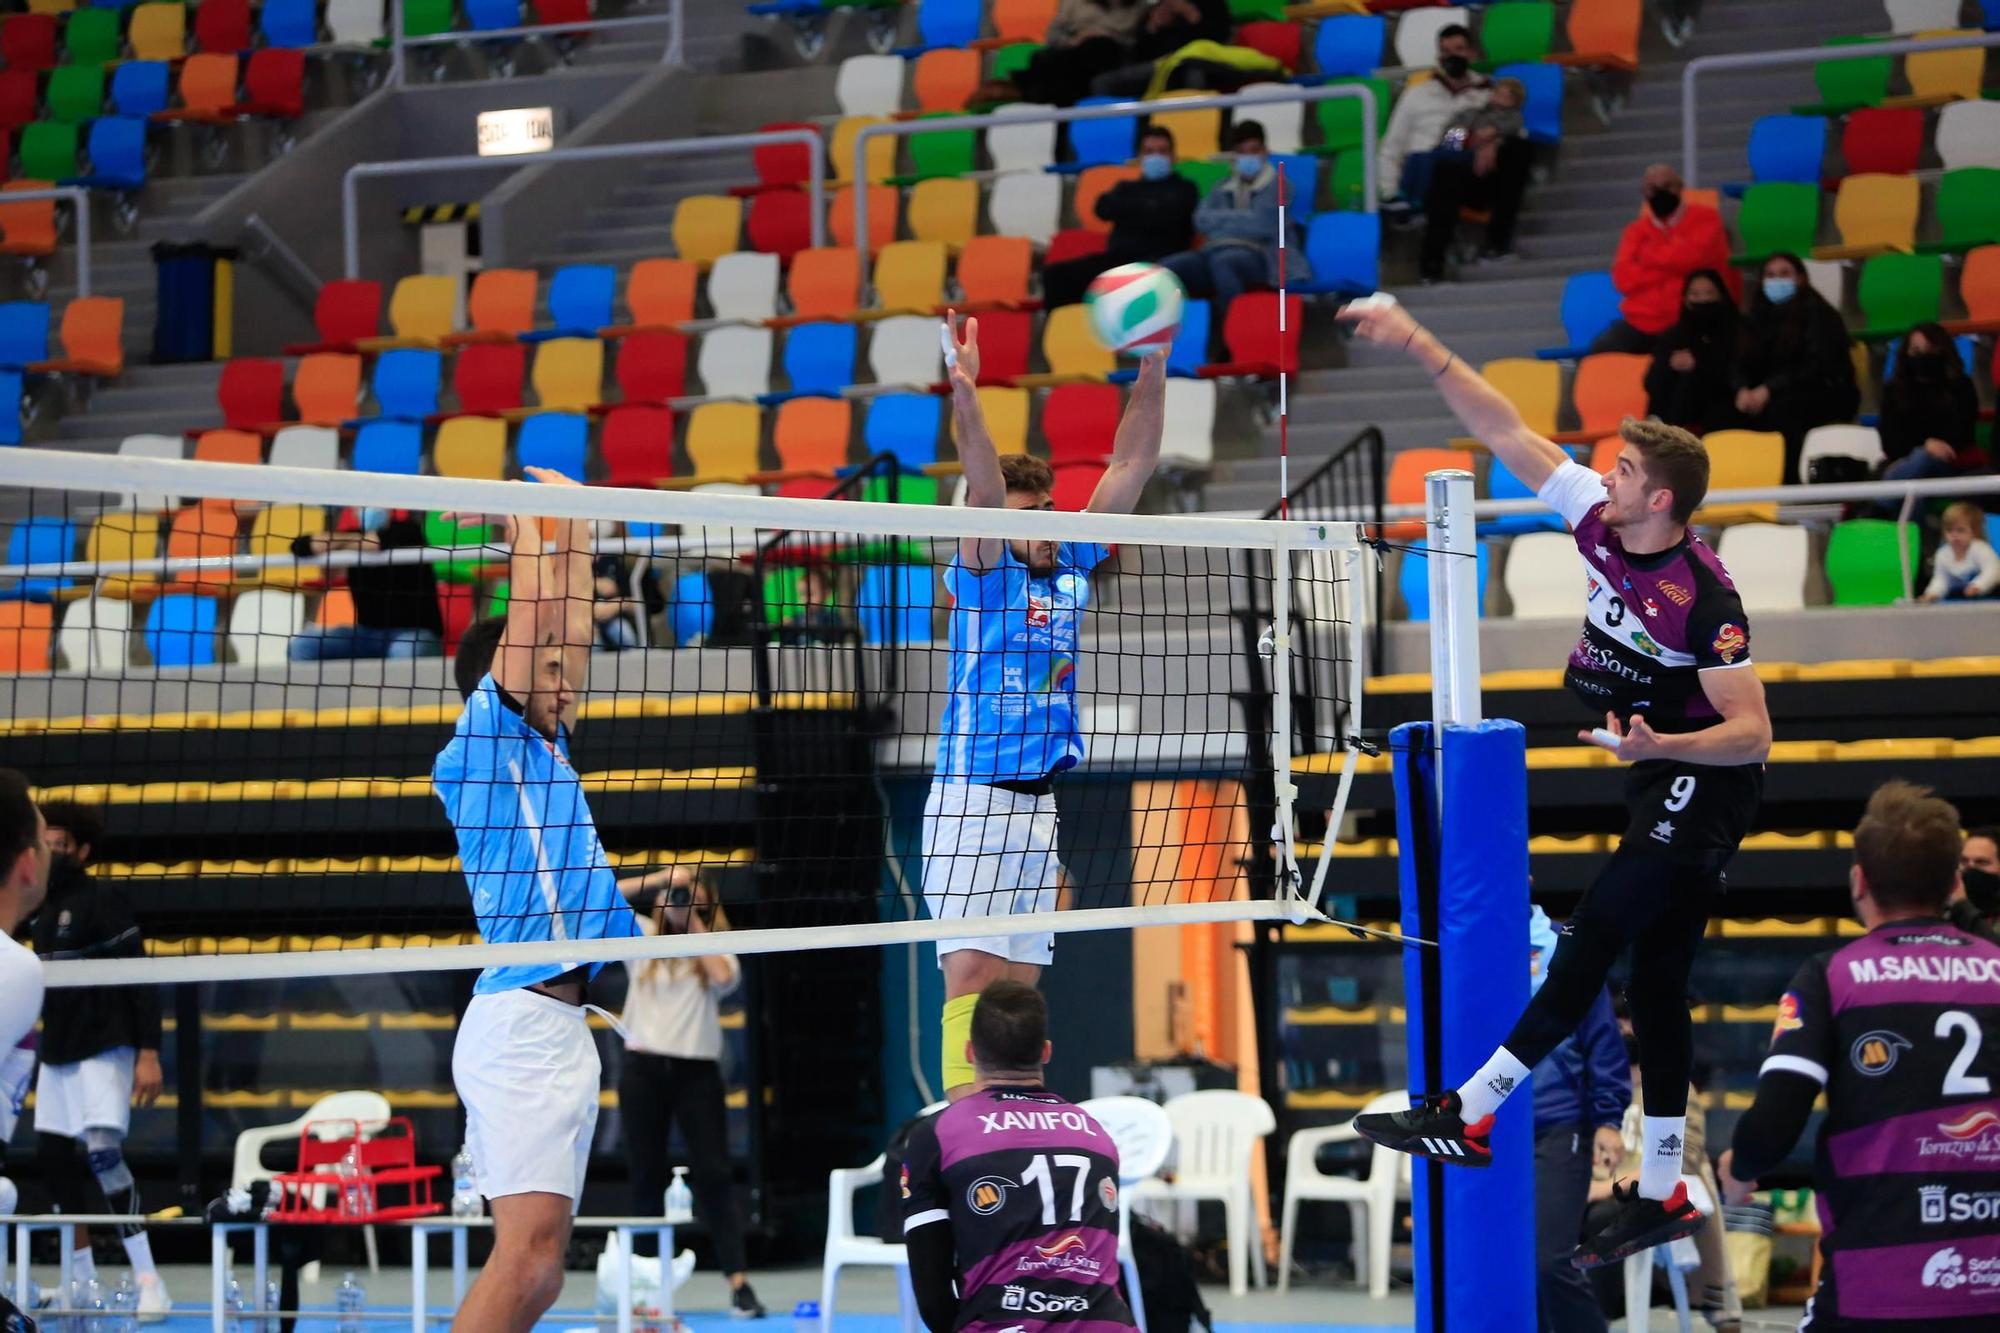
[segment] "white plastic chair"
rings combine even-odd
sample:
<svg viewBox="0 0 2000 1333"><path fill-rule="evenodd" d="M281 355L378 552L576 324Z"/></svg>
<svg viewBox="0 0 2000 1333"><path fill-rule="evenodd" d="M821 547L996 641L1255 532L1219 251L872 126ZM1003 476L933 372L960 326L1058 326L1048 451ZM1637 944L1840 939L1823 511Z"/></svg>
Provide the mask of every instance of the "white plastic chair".
<svg viewBox="0 0 2000 1333"><path fill-rule="evenodd" d="M1815 290L1838 310L1845 305L1847 264L1836 260L1818 260L1807 258L1804 262L1808 281Z"/></svg>
<svg viewBox="0 0 2000 1333"><path fill-rule="evenodd" d="M1301 151L1305 103L1298 101L1265 104L1254 109L1255 118L1264 126L1266 149L1272 153L1290 154ZM1240 93L1287 91L1292 85L1273 82L1258 82L1239 88Z"/></svg>
<svg viewBox="0 0 2000 1333"><path fill-rule="evenodd" d="M56 643L63 671L122 675L129 662L132 626L131 619L132 604L128 599L90 596L69 605L63 613Z"/></svg>
<svg viewBox="0 0 2000 1333"><path fill-rule="evenodd" d="M298 594L276 589L254 589L240 594L231 606L227 642L236 663L266 665L287 663L290 641L303 630L305 622L305 599Z"/></svg>
<svg viewBox="0 0 2000 1333"><path fill-rule="evenodd" d="M905 60L897 55L860 54L842 61L836 76L835 96L841 116L892 116L901 109Z"/></svg>
<svg viewBox="0 0 2000 1333"><path fill-rule="evenodd" d="M1959 27L1960 0L1884 0L1884 7L1893 34L1906 35Z"/></svg>
<svg viewBox="0 0 2000 1333"><path fill-rule="evenodd" d="M1055 161L1056 125L1051 121L1042 120L1019 123L998 123L988 126L985 135L985 144L993 172L1038 172ZM1046 109L1032 104L1009 104L995 109L995 115L1041 115Z"/></svg>
<svg viewBox="0 0 2000 1333"><path fill-rule="evenodd" d="M994 178L989 189L987 203L989 218L993 232L1000 235L1026 237L1039 244L1046 244L1059 230L1062 199L1062 176L1040 171L1014 173Z"/></svg>
<svg viewBox="0 0 2000 1333"><path fill-rule="evenodd" d="M1174 1180L1154 1178L1139 1182L1130 1192L1135 1200L1190 1201L1206 1199L1222 1203L1226 1211L1231 1295L1241 1296L1247 1292L1246 1271L1254 1266L1259 1287L1266 1282L1261 1236L1255 1223L1251 1176L1252 1157L1260 1140L1276 1129L1275 1115L1264 1099L1237 1091L1217 1089L1192 1092L1169 1100L1164 1107L1174 1129L1176 1155Z"/></svg>
<svg viewBox="0 0 2000 1333"><path fill-rule="evenodd" d="M1555 618L1576 619L1575 596L1585 579L1585 567L1571 534L1544 532L1523 534L1513 539L1507 552L1503 581L1516 619Z"/></svg>
<svg viewBox="0 0 2000 1333"><path fill-rule="evenodd" d="M872 323L869 329L868 361L873 378L878 385L930 385L942 379L942 353L939 338L939 320L932 316L891 316Z"/></svg>
<svg viewBox="0 0 2000 1333"><path fill-rule="evenodd" d="M370 1122L386 1122L393 1114L389 1103L379 1091L352 1090L326 1094L313 1103L306 1113L293 1121L244 1130L237 1136L232 1173L232 1187L247 1190L254 1182L271 1180L277 1172L262 1163L263 1148L278 1141L296 1144L310 1122L329 1122L313 1132L324 1141L344 1136L344 1126L338 1122L357 1122L364 1128ZM379 1255L373 1226L365 1226L363 1232L370 1273L379 1273ZM316 1271L316 1262L307 1267Z"/></svg>
<svg viewBox="0 0 2000 1333"><path fill-rule="evenodd" d="M1666 1269L1681 1333L1691 1333L1691 1314L1685 1273L1700 1267L1700 1259L1693 1238L1685 1238L1629 1256L1622 1265L1626 1304L1626 1329L1632 1333L1647 1333L1651 1324L1652 1269L1656 1263ZM1704 1183L1698 1176L1683 1175L1690 1201L1705 1215L1714 1213L1714 1203Z"/></svg>
<svg viewBox="0 0 2000 1333"><path fill-rule="evenodd" d="M1213 380L1169 378L1165 386L1165 427L1161 451L1163 459L1193 468L1208 468L1214 461L1213 431L1216 412L1216 386Z"/></svg>
<svg viewBox="0 0 2000 1333"><path fill-rule="evenodd" d="M183 459L183 442L182 437L158 434L139 434L126 437L120 442L118 456L177 460ZM127 492L118 497L116 508L144 511L157 511L176 507L179 497L162 492Z"/></svg>
<svg viewBox="0 0 2000 1333"><path fill-rule="evenodd" d="M820 1306L821 1333L832 1333L839 1273L846 1266L890 1267L899 1270L899 1301L902 1333L919 1333L919 1320L908 1275L907 1251L905 1245L857 1234L853 1224L854 1201L861 1189L881 1184L886 1158L885 1152L863 1167L835 1169L829 1173L829 1199ZM930 1116L944 1109L947 1103L938 1102L924 1108L921 1115Z"/></svg>
<svg viewBox="0 0 2000 1333"><path fill-rule="evenodd" d="M1399 66L1412 69L1428 69L1436 64L1437 32L1450 25L1470 26L1469 11L1463 6L1403 10L1398 19L1393 44L1396 60Z"/></svg>
<svg viewBox="0 0 2000 1333"><path fill-rule="evenodd" d="M1952 102L1941 109L1935 128L1934 143L1944 169L1951 170L1972 166L2000 167L2000 102L1981 100Z"/></svg>
<svg viewBox="0 0 2000 1333"><path fill-rule="evenodd" d="M331 42L336 45L353 46L370 45L386 35L383 0L328 0L325 12L326 23Z"/></svg>
<svg viewBox="0 0 2000 1333"><path fill-rule="evenodd" d="M752 399L771 391L770 377L773 354L773 334L770 328L726 324L703 334L697 356L697 371L706 395L713 398L735 398ZM935 327L931 338L936 345Z"/></svg>
<svg viewBox="0 0 2000 1333"><path fill-rule="evenodd" d="M339 433L333 428L298 424L280 429L273 437L268 464L274 467L292 467L331 470L340 467Z"/></svg>
<svg viewBox="0 0 2000 1333"><path fill-rule="evenodd" d="M1154 1102L1134 1096L1115 1096L1090 1099L1078 1105L1110 1135L1119 1157L1119 1261L1125 1275L1130 1308L1141 1333L1147 1329L1140 1278L1131 1242L1130 1205L1132 1187L1154 1176L1163 1165L1173 1142L1173 1127L1164 1109Z"/></svg>
<svg viewBox="0 0 2000 1333"><path fill-rule="evenodd" d="M1738 590L1746 612L1797 610L1805 606L1805 591L1811 559L1809 534L1803 526L1755 522L1729 526L1723 532L1716 551L1726 567L1756 571L1756 576Z"/></svg>
<svg viewBox="0 0 2000 1333"><path fill-rule="evenodd" d="M1364 1275L1371 1298L1380 1300L1388 1295L1393 1221L1397 1199L1410 1196L1410 1156L1374 1144L1368 1175L1362 1178L1328 1174L1317 1169L1317 1153L1327 1145L1360 1140L1351 1120L1339 1126L1294 1132L1288 1144L1285 1194L1282 1215L1278 1287L1280 1294L1288 1292L1300 1202L1307 1201L1344 1202L1349 1206L1354 1264L1357 1275ZM1408 1109L1408 1092L1399 1090L1378 1095L1363 1107L1359 1114L1375 1114Z"/></svg>
<svg viewBox="0 0 2000 1333"><path fill-rule="evenodd" d="M774 253L740 251L718 257L711 268L707 284L708 298L716 319L758 322L775 317L780 276L779 256Z"/></svg>
<svg viewBox="0 0 2000 1333"><path fill-rule="evenodd" d="M1807 432L1802 444L1796 481L1802 483L1808 482L1811 462L1819 457L1840 456L1857 459L1873 470L1886 460L1878 429L1861 425L1833 424L1814 428Z"/></svg>

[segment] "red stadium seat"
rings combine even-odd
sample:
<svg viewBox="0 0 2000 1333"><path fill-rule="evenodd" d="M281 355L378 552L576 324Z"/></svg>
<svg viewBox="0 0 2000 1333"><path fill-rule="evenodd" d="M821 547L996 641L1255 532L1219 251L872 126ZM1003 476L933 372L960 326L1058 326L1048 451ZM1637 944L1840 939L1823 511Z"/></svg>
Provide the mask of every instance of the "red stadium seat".
<svg viewBox="0 0 2000 1333"><path fill-rule="evenodd" d="M664 403L684 394L689 340L685 335L670 330L640 329L620 340L614 372L624 403Z"/></svg>
<svg viewBox="0 0 2000 1333"><path fill-rule="evenodd" d="M1052 389L1044 400L1041 420L1050 462L1055 465L1078 462L1103 463L1110 455L1121 411L1121 395L1118 387L1107 384L1067 384Z"/></svg>
<svg viewBox="0 0 2000 1333"><path fill-rule="evenodd" d="M486 342L465 345L457 354L453 366L452 381L461 412L480 415L499 415L522 406L527 356L526 346L518 342Z"/></svg>
<svg viewBox="0 0 2000 1333"><path fill-rule="evenodd" d="M1287 296L1285 331L1281 345L1278 327L1278 295L1273 291L1247 293L1232 302L1225 317L1224 338L1231 360L1201 367L1199 374L1207 379L1234 376L1275 377L1279 370L1281 349L1285 368L1297 369L1303 321L1303 299L1297 295Z"/></svg>
<svg viewBox="0 0 2000 1333"><path fill-rule="evenodd" d="M534 22L545 25L589 22L592 17L588 0L533 0Z"/></svg>
<svg viewBox="0 0 2000 1333"><path fill-rule="evenodd" d="M285 384L285 366L279 359L234 358L225 364L218 381L217 393L225 424L230 428L253 431L282 420L282 406Z"/></svg>
<svg viewBox="0 0 2000 1333"><path fill-rule="evenodd" d="M1060 511L1079 512L1085 509L1107 469L1104 462L1077 461L1055 464L1053 468L1054 478L1051 495L1055 508Z"/></svg>
<svg viewBox="0 0 2000 1333"><path fill-rule="evenodd" d="M803 142L762 144L753 149L752 157L757 190L784 189L808 184L810 175L810 150ZM771 122L760 127L760 131L805 130L817 132L817 127L804 122Z"/></svg>
<svg viewBox="0 0 2000 1333"><path fill-rule="evenodd" d="M747 232L751 247L760 252L777 254L785 261L812 245L811 198L805 193L793 189L759 193L752 198L748 212Z"/></svg>
<svg viewBox="0 0 2000 1333"><path fill-rule="evenodd" d="M612 408L604 417L599 446L607 474L606 483L616 486L647 486L672 474L672 456L674 437L674 419L671 410L663 406L627 403Z"/></svg>
<svg viewBox="0 0 2000 1333"><path fill-rule="evenodd" d="M252 52L245 69L244 80L245 99L242 110L250 115L289 119L302 115L304 110L305 52L296 49L266 48ZM208 0L196 12L207 7Z"/></svg>
<svg viewBox="0 0 2000 1333"><path fill-rule="evenodd" d="M979 314L981 362L979 385L1007 384L1017 377L1028 373L1033 317L1026 311L993 310Z"/></svg>
<svg viewBox="0 0 2000 1333"><path fill-rule="evenodd" d="M251 8L248 0L201 0L200 4L193 7L193 30L198 51L235 54L247 51L253 46Z"/></svg>
<svg viewBox="0 0 2000 1333"><path fill-rule="evenodd" d="M10 69L0 70L0 127L12 130L33 122L38 116L40 99L38 77L34 70Z"/></svg>
<svg viewBox="0 0 2000 1333"><path fill-rule="evenodd" d="M1108 233L1081 228L1073 228L1060 231L1050 240L1045 253L1044 264L1052 264L1101 253L1108 247Z"/></svg>
<svg viewBox="0 0 2000 1333"><path fill-rule="evenodd" d="M323 283L315 300L313 316L320 343L285 346L285 355L302 355L321 350L351 350L355 340L377 337L381 332L380 320L382 303L381 283L371 280L336 280Z"/></svg>
<svg viewBox="0 0 2000 1333"><path fill-rule="evenodd" d="M1919 108L1894 108L1864 107L1849 112L1840 142L1847 174L1880 173L1906 176L1918 169L1924 136L1924 111Z"/></svg>
<svg viewBox="0 0 2000 1333"><path fill-rule="evenodd" d="M1299 23L1266 20L1243 24L1237 29L1233 44L1251 48L1279 61L1288 74L1297 71L1300 65L1303 45L1303 30Z"/></svg>
<svg viewBox="0 0 2000 1333"><path fill-rule="evenodd" d="M48 14L15 14L0 20L0 57L9 71L33 73L52 69L57 62L57 46L58 26L55 16Z"/></svg>

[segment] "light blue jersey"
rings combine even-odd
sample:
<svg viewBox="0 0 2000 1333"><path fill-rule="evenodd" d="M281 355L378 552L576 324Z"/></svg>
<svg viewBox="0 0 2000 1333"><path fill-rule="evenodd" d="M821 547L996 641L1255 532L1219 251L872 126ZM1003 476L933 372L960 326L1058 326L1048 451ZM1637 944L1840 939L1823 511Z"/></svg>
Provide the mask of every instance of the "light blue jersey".
<svg viewBox="0 0 2000 1333"><path fill-rule="evenodd" d="M948 783L1034 781L1079 763L1085 755L1075 707L1078 628L1090 595L1090 571L1109 554L1104 544L1059 544L1054 576L1038 580L1003 544L1000 564L984 573L974 573L955 555L944 580L953 604L950 622L950 694L938 750L936 779Z"/></svg>
<svg viewBox="0 0 2000 1333"><path fill-rule="evenodd" d="M432 769L433 785L456 832L460 855L482 939L488 943L619 938L642 934L639 921L620 893L578 779L569 761L567 728L553 742L542 736L504 702L494 678L488 673L468 699L453 736L439 754ZM478 977L475 994L495 993L547 981L587 961L587 954L572 961L489 967Z"/></svg>

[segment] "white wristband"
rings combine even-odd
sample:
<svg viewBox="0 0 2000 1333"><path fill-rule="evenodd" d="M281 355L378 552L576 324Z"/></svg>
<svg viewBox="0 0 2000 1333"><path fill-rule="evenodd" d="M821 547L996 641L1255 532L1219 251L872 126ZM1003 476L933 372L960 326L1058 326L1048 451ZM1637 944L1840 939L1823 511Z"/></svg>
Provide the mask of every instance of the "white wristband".
<svg viewBox="0 0 2000 1333"><path fill-rule="evenodd" d="M947 369L954 368L957 363L958 357L950 323L946 321L940 321L939 332L944 364Z"/></svg>

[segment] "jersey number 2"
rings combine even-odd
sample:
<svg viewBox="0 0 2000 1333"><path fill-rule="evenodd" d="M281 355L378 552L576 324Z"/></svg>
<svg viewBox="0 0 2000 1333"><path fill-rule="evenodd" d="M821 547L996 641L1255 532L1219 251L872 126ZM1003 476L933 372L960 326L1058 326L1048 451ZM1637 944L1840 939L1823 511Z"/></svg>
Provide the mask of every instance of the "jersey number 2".
<svg viewBox="0 0 2000 1333"><path fill-rule="evenodd" d="M1677 813L1686 809L1694 796L1697 780L1694 775L1684 774L1675 778L1670 787L1669 795L1663 805L1667 811Z"/></svg>
<svg viewBox="0 0 2000 1333"><path fill-rule="evenodd" d="M1055 1185L1050 1156L1037 1154L1021 1177L1021 1185L1039 1185L1042 1203L1042 1225L1057 1226ZM1074 1170L1075 1174L1071 1194L1069 1221L1081 1222L1084 1207L1086 1182L1090 1167L1090 1160L1087 1156L1074 1154L1057 1154L1053 1156L1054 1168Z"/></svg>
<svg viewBox="0 0 2000 1333"><path fill-rule="evenodd" d="M1954 1010L1939 1014L1933 1034L1941 1039L1958 1032L1964 1041L1946 1074L1942 1089L1943 1095L1987 1094L1991 1092L1991 1080L1984 1076L1970 1076L1968 1072L1981 1049L1983 1037L1975 1017L1965 1012Z"/></svg>

